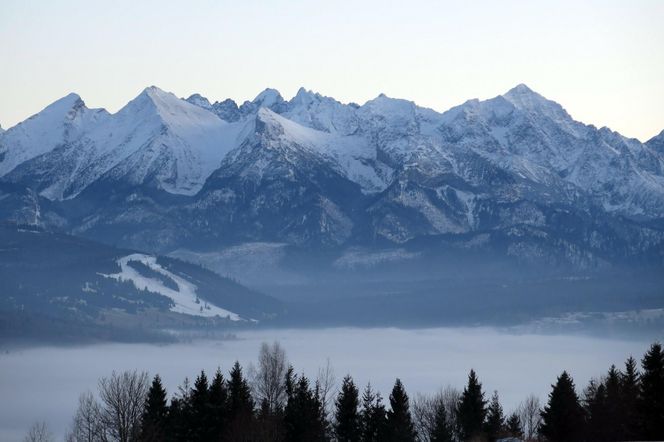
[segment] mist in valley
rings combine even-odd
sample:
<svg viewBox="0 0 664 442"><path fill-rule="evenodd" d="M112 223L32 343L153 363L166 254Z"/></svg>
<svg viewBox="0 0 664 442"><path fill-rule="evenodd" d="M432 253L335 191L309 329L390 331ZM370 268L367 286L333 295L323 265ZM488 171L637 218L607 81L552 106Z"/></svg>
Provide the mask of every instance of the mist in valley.
<svg viewBox="0 0 664 442"><path fill-rule="evenodd" d="M432 394L449 385L462 390L471 368L476 370L487 396L497 389L506 412L512 412L531 392L545 402L551 385L563 370L569 370L580 389L592 378L601 376L612 363L620 368L630 354L639 359L653 339L606 339L575 335L547 335L509 332L492 328L476 327L472 328L435 328L415 329L381 328L269 329L240 331L226 339L203 340L199 339L167 345L143 344L103 344L83 346L61 346L3 347L0 356L0 392L13 400L0 403L0 440L9 442L21 440L30 426L37 421L44 421L60 441L70 425L80 394L87 391L96 392L98 379L115 371L132 370L146 371L151 375L160 374L169 394L174 394L187 376L191 381L204 369L210 376L219 366L226 374L237 359L247 372L256 359L261 342L279 342L286 351L288 360L298 372L313 378L330 363L335 379L335 394L345 374L351 374L357 385L363 387L368 381L387 398L397 376L402 380L411 399L419 393Z"/></svg>

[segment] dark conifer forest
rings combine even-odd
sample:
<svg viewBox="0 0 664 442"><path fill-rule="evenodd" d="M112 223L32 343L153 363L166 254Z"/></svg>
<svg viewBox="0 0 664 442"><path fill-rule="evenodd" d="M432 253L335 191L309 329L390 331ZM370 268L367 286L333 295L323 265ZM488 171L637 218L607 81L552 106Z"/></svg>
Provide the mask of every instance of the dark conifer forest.
<svg viewBox="0 0 664 442"><path fill-rule="evenodd" d="M406 386L397 378L386 400L370 384L360 389L348 373L337 387L326 370L315 379L309 378L287 363L285 351L278 343L262 345L257 365L246 370L237 362L226 372L220 368L211 376L201 370L191 381L186 378L176 392L167 392L158 373L150 380L146 373L132 372L115 373L100 380L97 394L86 393L81 396L67 439L71 442L114 441L124 442L195 441L371 442L378 441L408 442L413 441L449 442L456 441L539 441L562 442L643 441L664 441L664 354L661 344L654 342L639 362L630 356L621 368L612 366L601 376L593 379L581 391L575 384L572 374L564 371L553 382L546 403L541 405L535 396L527 397L517 409L506 413L500 402L499 392L486 393L479 374L471 369L462 392L450 388L432 396L409 396Z"/></svg>

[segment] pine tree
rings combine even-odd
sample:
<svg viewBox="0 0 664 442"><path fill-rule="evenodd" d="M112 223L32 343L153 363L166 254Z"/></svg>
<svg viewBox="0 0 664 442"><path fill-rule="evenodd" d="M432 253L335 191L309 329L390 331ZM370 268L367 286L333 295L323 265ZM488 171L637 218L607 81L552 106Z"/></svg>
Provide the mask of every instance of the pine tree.
<svg viewBox="0 0 664 442"><path fill-rule="evenodd" d="M328 441L330 438L330 426L327 417L327 410L325 406L325 393L321 384L320 380L317 380L315 384L314 395L314 410L316 410L316 426L320 435L317 440L324 441Z"/></svg>
<svg viewBox="0 0 664 442"><path fill-rule="evenodd" d="M606 420L605 424L608 440L620 441L625 440L625 436L623 432L625 417L623 413L621 401L621 373L613 364L608 371L604 384L606 389Z"/></svg>
<svg viewBox="0 0 664 442"><path fill-rule="evenodd" d="M456 410L459 440L468 440L481 434L486 414L486 402L482 390L482 386L477 377L475 371L471 369L468 378L468 383L463 392Z"/></svg>
<svg viewBox="0 0 664 442"><path fill-rule="evenodd" d="M191 392L191 413L189 420L190 433L195 440L202 441L207 441L211 438L208 432L210 430L209 413L209 399L208 380L203 370L195 380L194 386Z"/></svg>
<svg viewBox="0 0 664 442"><path fill-rule="evenodd" d="M552 390L549 396L549 400L547 405L541 413L543 421L540 430L540 434L545 437L550 442L576 442L582 440L584 424L584 413L575 390L574 382L565 370L558 378L556 384L552 386Z"/></svg>
<svg viewBox="0 0 664 442"><path fill-rule="evenodd" d="M616 435L609 431L608 424L608 405L606 392L606 388L603 382L591 380L584 393L584 402L585 414L587 418L586 427L586 439L592 442L602 442L611 440Z"/></svg>
<svg viewBox="0 0 664 442"><path fill-rule="evenodd" d="M430 442L452 442L454 441L452 428L450 426L447 417L447 413L444 404L440 400L436 406L436 410L433 429L431 435Z"/></svg>
<svg viewBox="0 0 664 442"><path fill-rule="evenodd" d="M286 376L286 385L287 399L286 406L284 410L284 421L285 439L290 442L310 442L325 441L327 438L325 417L322 402L320 399L318 388L314 391L310 388L308 379L304 376L296 377L290 367Z"/></svg>
<svg viewBox="0 0 664 442"><path fill-rule="evenodd" d="M185 378L183 384L178 387L178 392L172 400L169 408L168 431L168 435L167 440L174 441L189 440L192 438L191 429L191 394L192 390L189 379Z"/></svg>
<svg viewBox="0 0 664 442"><path fill-rule="evenodd" d="M520 420L520 419L517 413L512 413L509 417L506 422L506 434L510 437L518 438L522 438L524 435Z"/></svg>
<svg viewBox="0 0 664 442"><path fill-rule="evenodd" d="M260 441L280 441L284 439L283 418L283 409L279 408L274 410L268 399L264 397L261 401L257 417L257 427L256 438Z"/></svg>
<svg viewBox="0 0 664 442"><path fill-rule="evenodd" d="M654 343L646 353L641 361L642 369L640 395L638 405L642 432L641 437L647 440L664 440L664 354L662 351L662 346L658 343Z"/></svg>
<svg viewBox="0 0 664 442"><path fill-rule="evenodd" d="M227 383L228 397L228 425L225 431L227 438L233 440L242 439L246 434L247 430L253 426L253 419L254 403L249 385L243 374L242 369L238 361L236 361L231 369Z"/></svg>
<svg viewBox="0 0 664 442"><path fill-rule="evenodd" d="M144 442L156 442L164 439L168 415L167 394L162 384L160 376L157 374L154 378L146 398L141 427L140 440Z"/></svg>
<svg viewBox="0 0 664 442"><path fill-rule="evenodd" d="M229 401L229 414L233 417L240 415L250 415L253 413L254 403L249 385L243 374L242 369L238 361L236 361L233 366L230 372L230 378L227 382Z"/></svg>
<svg viewBox="0 0 664 442"><path fill-rule="evenodd" d="M416 434L410 412L409 399L407 394L400 379L396 379L396 381L389 399L391 408L387 413L387 440L397 442L404 442L415 441Z"/></svg>
<svg viewBox="0 0 664 442"><path fill-rule="evenodd" d="M228 390L221 370L218 368L209 388L209 415L208 420L210 427L210 433L217 441L224 433L228 419Z"/></svg>
<svg viewBox="0 0 664 442"><path fill-rule="evenodd" d="M504 425L504 419L503 410L499 400L498 392L495 390L487 409L487 416L485 424L485 431L490 442L492 442L501 437Z"/></svg>
<svg viewBox="0 0 664 442"><path fill-rule="evenodd" d="M351 377L348 374L343 380L342 387L335 402L335 417L334 432L336 436L336 440L340 442L356 442L360 441L360 419L358 407L359 407L359 392Z"/></svg>
<svg viewBox="0 0 664 442"><path fill-rule="evenodd" d="M362 409L360 413L361 421L361 440L364 442L379 442L385 439L387 413L385 407L382 402L382 399L379 393L374 392L370 384L368 384L363 392L362 401Z"/></svg>
<svg viewBox="0 0 664 442"><path fill-rule="evenodd" d="M637 407L640 388L640 377L638 371L636 360L630 356L625 363L625 370L620 377L620 398L619 402L620 414L623 416L622 421L622 427L620 433L622 440L634 440L638 438L639 432L639 417Z"/></svg>

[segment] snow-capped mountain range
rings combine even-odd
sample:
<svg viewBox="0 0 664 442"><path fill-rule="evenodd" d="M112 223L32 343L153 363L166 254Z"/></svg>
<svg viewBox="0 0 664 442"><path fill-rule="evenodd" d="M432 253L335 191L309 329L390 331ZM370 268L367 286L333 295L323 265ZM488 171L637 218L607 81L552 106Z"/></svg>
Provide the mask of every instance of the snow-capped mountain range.
<svg viewBox="0 0 664 442"><path fill-rule="evenodd" d="M283 243L311 250L402 250L404 246L443 250L489 250L513 257L585 265L631 260L636 256L662 263L664 244L664 131L646 143L575 121L560 105L547 99L522 84L490 100L470 100L441 114L408 101L380 96L362 105L345 104L302 88L288 101L272 88L239 106L229 99L212 103L196 93L185 100L151 86L113 115L102 109L89 109L77 94L68 95L16 126L0 133L0 209L2 219L31 223L124 246L165 253L176 249L211 250L251 242Z"/></svg>

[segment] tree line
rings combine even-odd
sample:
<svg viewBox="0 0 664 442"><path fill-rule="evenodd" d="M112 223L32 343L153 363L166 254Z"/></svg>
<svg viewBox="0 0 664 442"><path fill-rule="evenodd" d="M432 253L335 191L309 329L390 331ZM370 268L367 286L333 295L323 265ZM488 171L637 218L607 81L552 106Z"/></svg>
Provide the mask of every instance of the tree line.
<svg viewBox="0 0 664 442"><path fill-rule="evenodd" d="M296 372L287 362L285 351L278 343L261 345L257 366L249 366L247 374L237 361L226 376L219 368L210 379L204 371L199 372L192 385L187 379L170 399L158 374L150 381L146 373L136 372L115 373L99 381L98 394L86 393L82 395L67 438L67 442L252 441L314 442L319 441L360 442L415 442L495 441L506 438L529 441L579 442L664 440L664 353L659 343L652 344L641 360L640 369L635 359L629 356L622 371L612 365L603 377L591 380L585 389L578 393L571 375L564 371L551 387L547 402L542 408L537 397L530 395L513 413L505 414L497 391L487 397L476 372L471 369L463 391L448 387L433 395L418 395L411 399L400 379L396 380L387 401L369 384L360 391L350 375L344 377L337 391L329 364L315 380ZM25 441L47 440L44 425L37 424Z"/></svg>

